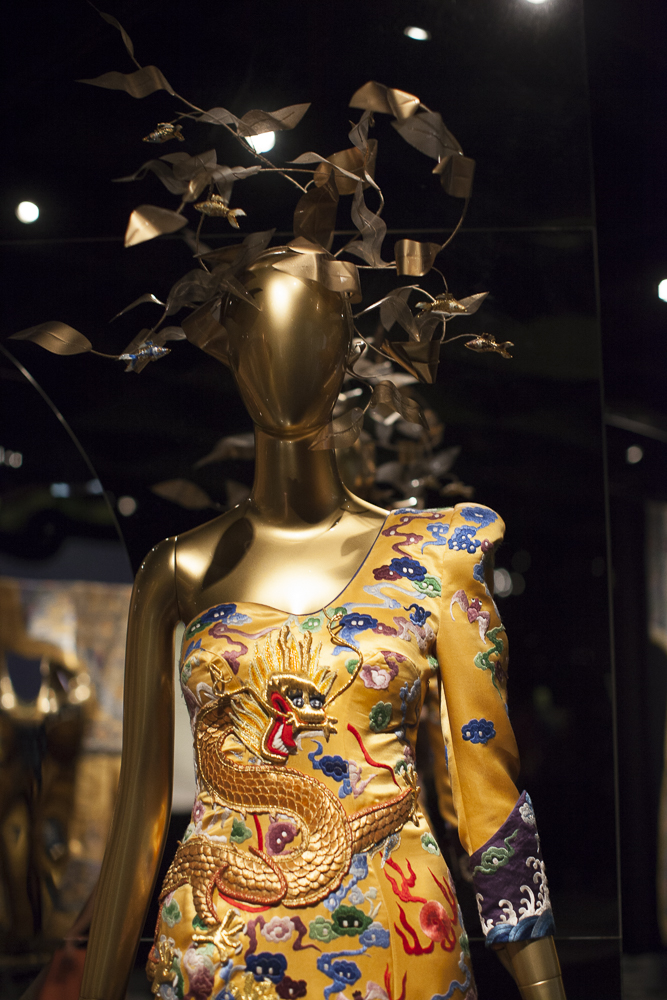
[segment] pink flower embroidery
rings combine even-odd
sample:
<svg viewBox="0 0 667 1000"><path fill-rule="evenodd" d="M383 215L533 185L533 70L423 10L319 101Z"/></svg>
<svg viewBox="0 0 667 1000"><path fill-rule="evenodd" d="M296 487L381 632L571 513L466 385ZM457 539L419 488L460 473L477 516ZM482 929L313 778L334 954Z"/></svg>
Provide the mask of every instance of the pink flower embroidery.
<svg viewBox="0 0 667 1000"><path fill-rule="evenodd" d="M294 932L294 923L287 917L283 917L273 916L262 928L261 933L267 941L275 943L281 943L289 940Z"/></svg>

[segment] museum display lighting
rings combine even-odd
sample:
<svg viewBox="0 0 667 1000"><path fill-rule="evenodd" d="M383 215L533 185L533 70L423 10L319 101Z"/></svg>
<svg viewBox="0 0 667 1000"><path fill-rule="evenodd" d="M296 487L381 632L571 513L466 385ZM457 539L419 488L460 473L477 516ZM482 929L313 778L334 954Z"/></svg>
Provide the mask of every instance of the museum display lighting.
<svg viewBox="0 0 667 1000"><path fill-rule="evenodd" d="M427 41L431 39L431 34L427 30L417 26L407 26L404 30L404 35L414 40Z"/></svg>
<svg viewBox="0 0 667 1000"><path fill-rule="evenodd" d="M664 279L659 282L658 289L658 295L661 300L667 301L667 279Z"/></svg>
<svg viewBox="0 0 667 1000"><path fill-rule="evenodd" d="M35 222L39 217L40 212L38 206L32 202L28 201L22 201L17 206L15 210L16 217L23 223L28 224Z"/></svg>
<svg viewBox="0 0 667 1000"><path fill-rule="evenodd" d="M275 144L275 132L269 131L257 135L247 136L247 141L256 153L263 153L272 149Z"/></svg>

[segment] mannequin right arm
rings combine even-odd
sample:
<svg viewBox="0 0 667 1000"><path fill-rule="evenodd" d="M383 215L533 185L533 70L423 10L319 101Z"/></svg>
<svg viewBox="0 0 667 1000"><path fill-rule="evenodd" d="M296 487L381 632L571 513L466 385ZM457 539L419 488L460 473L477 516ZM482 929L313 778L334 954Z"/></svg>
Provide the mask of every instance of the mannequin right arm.
<svg viewBox="0 0 667 1000"><path fill-rule="evenodd" d="M173 759L173 630L179 619L174 575L175 539L168 539L151 550L138 572L132 594L128 630L124 693L122 763L118 795L98 886L80 997L84 1000L123 1000L163 849L171 803Z"/></svg>

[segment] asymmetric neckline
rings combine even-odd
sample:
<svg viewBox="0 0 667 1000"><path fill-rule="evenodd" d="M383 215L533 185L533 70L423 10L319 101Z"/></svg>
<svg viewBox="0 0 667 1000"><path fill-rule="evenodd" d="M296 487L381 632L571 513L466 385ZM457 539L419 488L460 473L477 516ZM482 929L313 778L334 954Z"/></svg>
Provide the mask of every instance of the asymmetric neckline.
<svg viewBox="0 0 667 1000"><path fill-rule="evenodd" d="M390 518L397 514L405 514L405 509L389 511L381 524L376 536L361 562L350 579L345 584L338 594L319 609L303 613L299 613L283 610L261 602L240 600L232 602L222 602L212 605L196 614L186 625L186 630L198 619L221 604L234 603L237 608L242 607L264 609L284 618L307 618L319 615L338 603L351 586L366 564L373 553Z"/></svg>

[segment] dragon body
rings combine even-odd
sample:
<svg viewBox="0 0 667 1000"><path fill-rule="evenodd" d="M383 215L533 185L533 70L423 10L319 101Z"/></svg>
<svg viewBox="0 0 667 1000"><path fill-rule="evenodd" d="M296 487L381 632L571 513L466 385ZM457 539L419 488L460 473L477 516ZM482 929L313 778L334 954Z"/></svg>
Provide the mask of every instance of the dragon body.
<svg viewBox="0 0 667 1000"><path fill-rule="evenodd" d="M226 687L214 655L201 650L194 653L210 668L218 697L199 711L195 728L195 748L199 780L217 805L244 814L291 817L300 832L300 842L293 850L272 856L255 847L244 849L198 833L180 844L163 884L160 901L184 883L191 886L194 904L200 918L211 927L219 922L212 894L216 888L223 897L255 905L301 907L317 903L339 887L354 857L402 828L416 810L418 788L413 785L382 802L347 815L338 797L324 783L284 764L290 753L296 753L295 737L304 732L335 732L335 719L326 712L334 697L327 697L334 675L317 664L317 651L311 651L311 636L297 641L284 626L277 635L257 649L248 684L232 690ZM268 763L244 764L231 756L224 742L232 735L240 737L250 752Z"/></svg>

